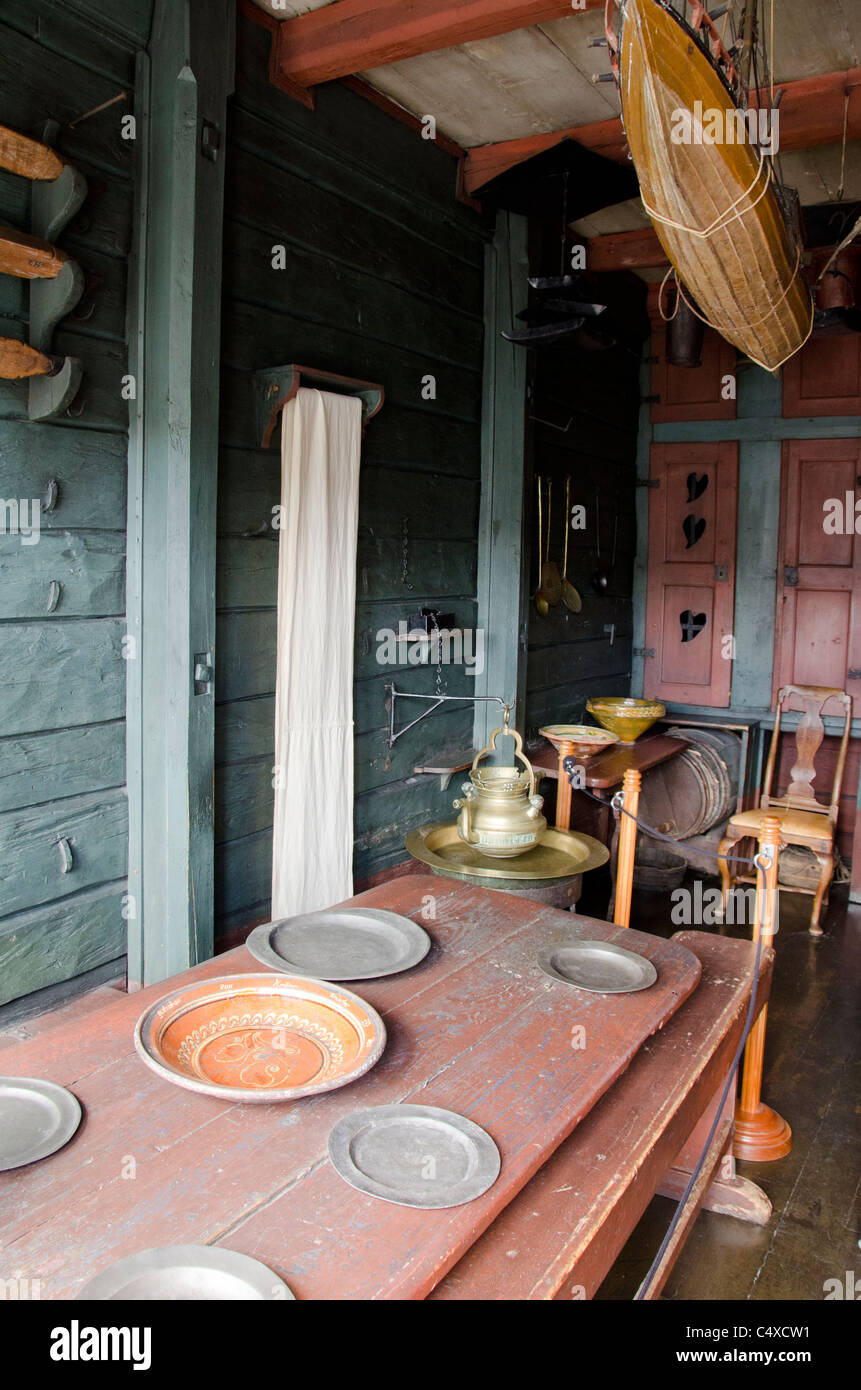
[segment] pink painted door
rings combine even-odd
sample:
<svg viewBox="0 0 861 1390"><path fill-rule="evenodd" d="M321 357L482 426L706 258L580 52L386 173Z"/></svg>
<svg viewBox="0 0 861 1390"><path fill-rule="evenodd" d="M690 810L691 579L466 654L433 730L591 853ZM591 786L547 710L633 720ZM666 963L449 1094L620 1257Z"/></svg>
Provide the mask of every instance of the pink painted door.
<svg viewBox="0 0 861 1390"><path fill-rule="evenodd" d="M861 714L861 542L855 531L855 502L861 499L861 440L857 439L786 441L783 451L777 605L775 629L774 691L788 683L830 686L846 689L856 702L856 717Z"/></svg>
<svg viewBox="0 0 861 1390"><path fill-rule="evenodd" d="M731 694L738 475L738 447L735 442L654 445L651 454L651 478L659 484L650 494L650 506L644 694L649 698L721 708L729 707Z"/></svg>

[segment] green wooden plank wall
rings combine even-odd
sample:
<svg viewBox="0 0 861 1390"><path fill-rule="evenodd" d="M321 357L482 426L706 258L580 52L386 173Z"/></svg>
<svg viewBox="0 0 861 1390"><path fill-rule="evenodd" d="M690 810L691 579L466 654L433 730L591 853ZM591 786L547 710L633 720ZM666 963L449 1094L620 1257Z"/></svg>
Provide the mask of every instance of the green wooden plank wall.
<svg viewBox="0 0 861 1390"><path fill-rule="evenodd" d="M437 673L425 667L379 665L376 633L430 604L454 613L462 626L474 625L479 502L484 240L489 228L455 200L455 162L438 148L338 83L321 88L314 114L275 90L267 82L268 34L240 19L236 94L230 110L227 153L221 453L219 467L218 622L216 657L216 912L220 931L266 916L270 895L277 545L271 517L280 495L280 447L256 449L249 372L293 361L386 384L386 406L368 427L362 454L356 628L356 876L360 878L402 860L405 830L449 809L454 790L442 795L437 778L413 776L413 766L441 746L471 748L472 708L468 704L439 713L388 750L384 684L394 678L407 690L433 692ZM469 693L472 680L461 667L445 666L441 683L447 694ZM284 246L286 269L273 269L272 248ZM423 379L435 377L436 399L423 399ZM325 814L325 796L338 791L320 787L321 804L308 813Z"/></svg>
<svg viewBox="0 0 861 1390"><path fill-rule="evenodd" d="M574 615L561 603L542 619L531 602L529 612L527 675L527 733L532 737L543 723L580 721L589 695L629 694L631 665L633 557L636 549L635 476L639 390L637 360L626 351L589 352L574 346L558 345L536 351L533 383L532 438L533 481L529 491L530 545L530 593L538 584L537 530L537 475L541 476L552 481L551 556L562 570L566 477L571 476L571 504L585 506L586 527L569 532L568 576L582 597L582 612ZM612 572L607 591L600 597L589 583L597 564L598 523L602 565ZM605 627L613 627L612 643Z"/></svg>
<svg viewBox="0 0 861 1390"><path fill-rule="evenodd" d="M125 298L133 200L133 145L122 137L122 116L134 108L134 61L149 31L152 0L4 0L0 20L0 123L35 134L49 118L65 127L58 147L88 178L85 206L60 237L60 245L78 260L89 280L85 298L55 334L55 350L80 357L85 372L82 390L70 413L53 422L29 423L26 385L0 382L0 499L44 499L51 479L57 482L56 505L41 515L38 543L25 546L18 534L0 533L0 1004L119 960L125 952L124 900L127 845L124 730L125 672L122 651L125 604L126 453L127 410L121 379L126 370ZM27 331L27 287L22 281L0 276L0 335L24 339ZM24 179L0 174L0 221L27 229L30 186ZM57 609L45 615L51 580L63 584ZM125 99L73 126L69 124L122 92ZM71 847L72 867L64 862L61 839Z"/></svg>

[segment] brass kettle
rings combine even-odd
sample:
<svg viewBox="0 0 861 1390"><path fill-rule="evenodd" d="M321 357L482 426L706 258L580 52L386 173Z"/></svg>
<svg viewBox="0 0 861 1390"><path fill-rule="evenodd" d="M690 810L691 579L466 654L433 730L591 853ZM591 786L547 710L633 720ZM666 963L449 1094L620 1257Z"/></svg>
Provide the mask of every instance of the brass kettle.
<svg viewBox="0 0 861 1390"><path fill-rule="evenodd" d="M535 794L535 774L531 764L522 751L522 739L519 733L508 728L508 710L504 727L492 731L489 745L475 756L469 780L463 784L464 797L455 800L453 806L461 811L456 826L460 839L483 854L492 857L512 857L525 853L539 843L547 828L547 821L541 813L543 798ZM516 742L515 757L525 765L521 772L516 766L490 765L479 769L480 760L496 748L496 738L501 733L510 733Z"/></svg>

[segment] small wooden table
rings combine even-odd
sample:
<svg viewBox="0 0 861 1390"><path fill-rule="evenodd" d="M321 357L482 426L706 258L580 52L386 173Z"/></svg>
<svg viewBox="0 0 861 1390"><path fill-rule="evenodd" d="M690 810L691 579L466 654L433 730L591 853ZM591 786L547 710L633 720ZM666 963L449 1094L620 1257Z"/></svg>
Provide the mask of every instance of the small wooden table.
<svg viewBox="0 0 861 1390"><path fill-rule="evenodd" d="M661 734L652 734L627 745L614 745L590 759L584 766L584 780L588 789L604 804L600 807L590 803L594 809L589 817L581 813L581 819L570 828L586 830L606 844L610 850L611 892L607 916L612 918L615 903L617 859L620 813L611 804L612 796L621 785L626 771L633 768L643 773L675 756L689 746L688 741ZM526 750L538 775L559 781L559 762L557 750L545 740Z"/></svg>
<svg viewBox="0 0 861 1390"><path fill-rule="evenodd" d="M233 1105L183 1091L148 1071L132 1049L133 1022L151 1002L185 981L262 969L242 947L157 986L45 1028L36 1038L1 1049L0 1068L5 1074L47 1077L72 1088L84 1105L84 1124L70 1145L41 1163L0 1175L0 1275L39 1278L43 1299L73 1297L87 1277L133 1252L168 1244L217 1243L260 1259L288 1282L299 1298L360 1300L488 1296L475 1290L494 1273L492 1297L553 1297L572 1269L589 1292L654 1191L682 1181L688 1154L667 1169L709 1107L727 1070L750 991L750 944L686 932L674 943L541 907L514 897L422 875L409 875L350 900L417 916L431 903L433 950L414 970L356 987L385 1017L389 1042L380 1064L356 1085L289 1105ZM326 1138L337 1119L360 1108L404 1100L455 1109L486 1125L502 1150L501 1176L482 1198L460 1207L430 1212L392 1205L358 1193L337 1177L326 1156ZM636 996L596 996L558 985L532 970L537 944L574 933L623 942L657 961L659 983ZM538 1280L508 1254L520 1220L529 1224L540 1200L553 1212L552 1235L541 1240L542 1260L555 1240L561 1275L546 1271ZM743 1185L711 1190L712 1159L697 1200L762 1220L762 1208ZM586 1028L586 1049L574 1049L570 1037L573 1021ZM565 1168L564 1201L559 1201L559 1163ZM770 955L763 961L762 988L766 993ZM504 1220L504 1250L493 1231ZM658 1035L639 1047L644 1028Z"/></svg>

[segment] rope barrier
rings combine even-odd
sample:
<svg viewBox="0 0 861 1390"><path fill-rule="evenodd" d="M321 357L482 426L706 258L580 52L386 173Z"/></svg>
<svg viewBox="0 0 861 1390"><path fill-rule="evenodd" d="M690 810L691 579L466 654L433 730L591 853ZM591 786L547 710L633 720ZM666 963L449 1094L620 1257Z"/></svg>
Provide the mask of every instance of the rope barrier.
<svg viewBox="0 0 861 1390"><path fill-rule="evenodd" d="M612 808L633 819L644 833L656 839L678 846L681 842L677 839L649 826L638 817L625 810L621 800L622 792L617 792L609 803ZM597 796L587 788L574 784L576 761L572 756L563 760L563 766L573 789L584 793L601 806L606 807L608 803L602 798ZM734 862L751 867L755 867L756 859L750 859L739 856L733 856ZM723 857L718 854L697 847L697 853L720 862Z"/></svg>

